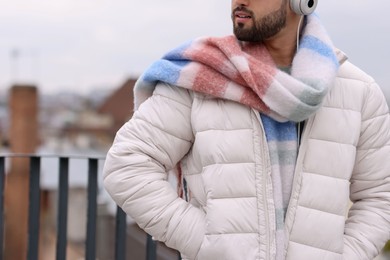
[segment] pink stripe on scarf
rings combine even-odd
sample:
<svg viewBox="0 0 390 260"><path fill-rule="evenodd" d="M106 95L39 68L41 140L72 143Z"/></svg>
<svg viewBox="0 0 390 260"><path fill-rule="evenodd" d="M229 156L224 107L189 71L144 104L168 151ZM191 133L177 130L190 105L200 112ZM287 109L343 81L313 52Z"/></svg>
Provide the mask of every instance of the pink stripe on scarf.
<svg viewBox="0 0 390 260"><path fill-rule="evenodd" d="M261 99L271 84L277 71L273 61L270 55L264 46L257 44L245 44L241 45L234 36L222 38L209 38L194 43L192 47L186 50L182 55L190 60L209 65L198 71L192 86L193 90L216 96L223 97L228 83L232 81L242 86L252 86L252 90L245 87L243 87L243 96L238 98L243 103L267 113L269 109ZM245 55L245 59L239 58Z"/></svg>
<svg viewBox="0 0 390 260"><path fill-rule="evenodd" d="M205 67L202 67L198 72L193 83L193 90L196 91L208 94L214 96L219 97L223 97L227 87L227 84L230 82L224 76L218 73L215 73L215 71L210 70Z"/></svg>

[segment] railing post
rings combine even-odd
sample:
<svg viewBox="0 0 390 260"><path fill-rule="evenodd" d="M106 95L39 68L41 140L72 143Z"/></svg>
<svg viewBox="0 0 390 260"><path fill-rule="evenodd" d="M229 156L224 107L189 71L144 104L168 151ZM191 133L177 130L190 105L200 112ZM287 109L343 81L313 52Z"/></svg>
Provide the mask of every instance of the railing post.
<svg viewBox="0 0 390 260"><path fill-rule="evenodd" d="M58 190L59 194L58 193L57 226L57 233L56 256L56 260L66 260L67 234L67 222L68 208L69 172L69 158L60 157L59 162L59 186Z"/></svg>
<svg viewBox="0 0 390 260"><path fill-rule="evenodd" d="M126 213L118 206L117 205L116 222L116 230L115 251L115 260L125 260L126 254Z"/></svg>
<svg viewBox="0 0 390 260"><path fill-rule="evenodd" d="M29 207L28 230L28 243L27 260L38 260L39 238L39 227L40 205L40 158L35 156L30 158L30 167L29 200Z"/></svg>
<svg viewBox="0 0 390 260"><path fill-rule="evenodd" d="M4 197L5 177L5 157L0 157L0 260L3 260L4 238Z"/></svg>
<svg viewBox="0 0 390 260"><path fill-rule="evenodd" d="M147 245L146 247L147 251L146 256L146 260L156 260L157 254L157 246L156 241L153 240L151 235L147 234Z"/></svg>
<svg viewBox="0 0 390 260"><path fill-rule="evenodd" d="M85 260L95 260L96 256L96 229L97 207L97 191L98 159L89 159L88 162L89 169L88 176L88 201L87 222L86 251Z"/></svg>

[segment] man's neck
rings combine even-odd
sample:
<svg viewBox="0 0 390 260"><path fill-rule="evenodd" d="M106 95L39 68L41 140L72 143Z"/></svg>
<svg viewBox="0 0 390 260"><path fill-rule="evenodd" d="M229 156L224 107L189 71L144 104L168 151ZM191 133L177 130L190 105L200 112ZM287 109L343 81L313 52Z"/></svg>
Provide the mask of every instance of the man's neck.
<svg viewBox="0 0 390 260"><path fill-rule="evenodd" d="M292 63L293 58L296 51L296 44L287 43L283 44L283 43L280 44L272 42L271 43L267 42L265 45L273 59L277 67L290 67Z"/></svg>
<svg viewBox="0 0 390 260"><path fill-rule="evenodd" d="M274 61L277 66L282 67L287 67L291 66L297 48L296 43L297 45L297 32L299 20L295 19L295 21L287 23L288 25L274 37L264 42L264 44L268 50Z"/></svg>

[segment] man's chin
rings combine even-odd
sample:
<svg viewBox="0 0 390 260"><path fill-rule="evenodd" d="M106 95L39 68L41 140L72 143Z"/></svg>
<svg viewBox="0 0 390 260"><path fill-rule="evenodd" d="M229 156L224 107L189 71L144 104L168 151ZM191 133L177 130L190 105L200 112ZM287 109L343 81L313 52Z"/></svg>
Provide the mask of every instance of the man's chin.
<svg viewBox="0 0 390 260"><path fill-rule="evenodd" d="M252 41L251 39L253 38L251 34L247 31L243 30L239 28L234 28L234 34L238 40L243 41Z"/></svg>

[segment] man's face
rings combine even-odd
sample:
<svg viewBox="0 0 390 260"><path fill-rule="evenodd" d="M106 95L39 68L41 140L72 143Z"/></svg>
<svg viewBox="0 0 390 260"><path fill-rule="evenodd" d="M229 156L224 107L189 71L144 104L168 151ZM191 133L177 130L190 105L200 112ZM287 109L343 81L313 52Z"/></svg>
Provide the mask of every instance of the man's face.
<svg viewBox="0 0 390 260"><path fill-rule="evenodd" d="M280 6L275 7L275 3L279 3L279 1L259 0L232 0L232 17L234 29L234 33L239 40L251 42L262 42L272 37L285 27L286 23L287 8L287 0L282 0ZM244 4L240 2L246 2Z"/></svg>

